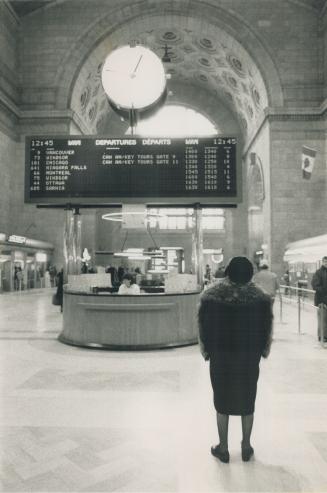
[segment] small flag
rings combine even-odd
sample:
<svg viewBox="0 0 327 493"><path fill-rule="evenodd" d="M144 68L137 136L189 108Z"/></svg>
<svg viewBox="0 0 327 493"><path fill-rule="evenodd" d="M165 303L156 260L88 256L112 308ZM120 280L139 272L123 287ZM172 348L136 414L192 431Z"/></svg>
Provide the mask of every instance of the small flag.
<svg viewBox="0 0 327 493"><path fill-rule="evenodd" d="M316 152L317 151L313 149L306 146L302 146L302 177L305 179L309 180L311 177L312 172L314 167Z"/></svg>

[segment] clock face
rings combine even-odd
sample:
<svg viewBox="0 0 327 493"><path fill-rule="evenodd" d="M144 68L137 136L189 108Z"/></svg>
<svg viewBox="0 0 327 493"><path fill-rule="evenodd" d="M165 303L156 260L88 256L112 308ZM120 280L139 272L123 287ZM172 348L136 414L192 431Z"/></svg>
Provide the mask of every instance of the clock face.
<svg viewBox="0 0 327 493"><path fill-rule="evenodd" d="M147 108L157 102L164 93L166 86L166 78L163 65L159 57L149 49L142 46L123 46L110 53L106 59L102 71L102 85L110 101L120 109L131 109L142 110Z"/></svg>

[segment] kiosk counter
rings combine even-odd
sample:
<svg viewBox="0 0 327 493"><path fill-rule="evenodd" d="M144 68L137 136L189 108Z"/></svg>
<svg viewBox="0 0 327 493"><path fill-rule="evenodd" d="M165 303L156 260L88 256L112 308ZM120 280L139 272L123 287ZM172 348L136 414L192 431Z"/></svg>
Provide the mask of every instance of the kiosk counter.
<svg viewBox="0 0 327 493"><path fill-rule="evenodd" d="M197 315L197 308L200 294L200 290L187 290L183 292L151 293L142 293L138 295L119 295L115 293L84 291L65 285L64 292L63 328L58 340L64 343L91 348L131 350L163 348L193 344L197 343L198 338Z"/></svg>

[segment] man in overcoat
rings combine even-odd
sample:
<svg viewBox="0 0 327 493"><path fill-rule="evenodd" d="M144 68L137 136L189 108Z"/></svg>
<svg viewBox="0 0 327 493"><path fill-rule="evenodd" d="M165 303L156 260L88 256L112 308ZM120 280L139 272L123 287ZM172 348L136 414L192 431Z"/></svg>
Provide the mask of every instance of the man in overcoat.
<svg viewBox="0 0 327 493"><path fill-rule="evenodd" d="M243 461L248 461L254 453L250 440L252 430L260 359L269 355L272 336L272 307L270 297L251 281L253 274L253 267L250 261L245 257L233 257L226 269L226 276L224 280L205 291L201 297L198 315L200 348L204 359L210 361L210 375L214 398L214 405L216 410L218 431L220 441L218 445L211 447L211 453L223 462L229 462L228 439L228 429L229 415L240 415L242 422L242 433L243 437L241 447Z"/></svg>
<svg viewBox="0 0 327 493"><path fill-rule="evenodd" d="M314 273L312 280L312 287L315 291L314 302L315 306L319 307L317 312L318 318L318 339L321 340L321 333L323 333L323 341L327 343L327 322L326 309L321 305L327 305L327 256L322 257L322 264L320 268Z"/></svg>

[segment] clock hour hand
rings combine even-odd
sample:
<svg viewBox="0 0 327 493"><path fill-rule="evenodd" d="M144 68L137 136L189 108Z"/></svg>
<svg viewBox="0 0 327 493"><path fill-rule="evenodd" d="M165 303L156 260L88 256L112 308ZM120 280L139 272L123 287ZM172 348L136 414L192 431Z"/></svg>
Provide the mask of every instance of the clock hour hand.
<svg viewBox="0 0 327 493"><path fill-rule="evenodd" d="M114 69L112 69L106 68L108 69L104 69L107 71L123 75L130 76L130 74L129 73Z"/></svg>

